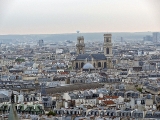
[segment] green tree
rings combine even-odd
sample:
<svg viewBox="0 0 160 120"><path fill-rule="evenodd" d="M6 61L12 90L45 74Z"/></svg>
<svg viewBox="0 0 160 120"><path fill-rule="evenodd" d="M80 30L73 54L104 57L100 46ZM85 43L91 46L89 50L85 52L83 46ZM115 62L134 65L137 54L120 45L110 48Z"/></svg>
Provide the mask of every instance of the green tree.
<svg viewBox="0 0 160 120"><path fill-rule="evenodd" d="M51 111L46 115L51 116L49 115L55 116L57 114L55 112Z"/></svg>
<svg viewBox="0 0 160 120"><path fill-rule="evenodd" d="M25 62L25 59L18 58L14 61L19 62Z"/></svg>
<svg viewBox="0 0 160 120"><path fill-rule="evenodd" d="M142 88L138 88L136 89L140 92L142 92Z"/></svg>

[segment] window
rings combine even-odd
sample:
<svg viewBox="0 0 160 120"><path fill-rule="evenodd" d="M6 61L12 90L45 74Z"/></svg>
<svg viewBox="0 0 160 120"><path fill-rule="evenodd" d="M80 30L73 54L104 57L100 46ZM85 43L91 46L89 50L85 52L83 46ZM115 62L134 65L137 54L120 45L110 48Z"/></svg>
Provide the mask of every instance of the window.
<svg viewBox="0 0 160 120"><path fill-rule="evenodd" d="M84 64L82 61L81 66L82 69L84 65Z"/></svg>
<svg viewBox="0 0 160 120"><path fill-rule="evenodd" d="M109 42L109 38L105 37L104 40L104 42Z"/></svg>
<svg viewBox="0 0 160 120"><path fill-rule="evenodd" d="M76 63L76 70L78 67L78 63Z"/></svg>
<svg viewBox="0 0 160 120"><path fill-rule="evenodd" d="M109 48L106 48L106 54L109 54Z"/></svg>
<svg viewBox="0 0 160 120"><path fill-rule="evenodd" d="M104 62L104 68L108 67L107 66L106 62Z"/></svg>
<svg viewBox="0 0 160 120"><path fill-rule="evenodd" d="M98 62L98 67L101 67L101 62Z"/></svg>
<svg viewBox="0 0 160 120"><path fill-rule="evenodd" d="M109 38L106 38L106 42L109 42Z"/></svg>

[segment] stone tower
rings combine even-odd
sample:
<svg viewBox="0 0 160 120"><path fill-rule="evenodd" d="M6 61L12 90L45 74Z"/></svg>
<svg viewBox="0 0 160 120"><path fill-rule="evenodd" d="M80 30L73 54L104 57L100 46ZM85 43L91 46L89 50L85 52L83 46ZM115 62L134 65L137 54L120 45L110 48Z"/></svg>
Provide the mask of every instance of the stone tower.
<svg viewBox="0 0 160 120"><path fill-rule="evenodd" d="M104 34L104 46L103 44L104 55L107 57L112 57L112 38L111 40L112 35L110 34Z"/></svg>
<svg viewBox="0 0 160 120"><path fill-rule="evenodd" d="M84 54L85 49L84 38L83 36L79 36L78 38L77 36L77 45L76 43L77 54Z"/></svg>

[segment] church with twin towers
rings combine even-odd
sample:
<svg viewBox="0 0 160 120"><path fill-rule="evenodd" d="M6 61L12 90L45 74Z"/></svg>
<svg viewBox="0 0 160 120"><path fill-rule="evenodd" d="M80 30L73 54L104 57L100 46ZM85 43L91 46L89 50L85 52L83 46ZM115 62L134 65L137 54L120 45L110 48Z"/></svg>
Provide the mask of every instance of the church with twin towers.
<svg viewBox="0 0 160 120"><path fill-rule="evenodd" d="M104 34L103 52L103 55L102 53L92 54L86 54L85 51L85 46L84 37L82 36L77 37L77 43L76 45L77 55L75 59L72 63L73 69L85 69L83 70L88 69L95 69L93 70L97 69L101 70L102 69L108 69L112 68L112 55L113 57L112 52L112 35L110 34Z"/></svg>

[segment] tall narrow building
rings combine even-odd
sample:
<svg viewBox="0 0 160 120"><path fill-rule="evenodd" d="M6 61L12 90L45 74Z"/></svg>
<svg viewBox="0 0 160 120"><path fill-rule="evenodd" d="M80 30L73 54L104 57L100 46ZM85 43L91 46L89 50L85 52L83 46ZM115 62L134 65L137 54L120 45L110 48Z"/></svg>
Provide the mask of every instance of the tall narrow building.
<svg viewBox="0 0 160 120"><path fill-rule="evenodd" d="M43 40L39 40L38 43L39 47L45 46L44 45L44 41Z"/></svg>
<svg viewBox="0 0 160 120"><path fill-rule="evenodd" d="M154 42L159 42L160 40L160 33L158 32L153 32L153 39L152 37L153 41Z"/></svg>
<svg viewBox="0 0 160 120"><path fill-rule="evenodd" d="M85 49L84 38L83 36L79 36L78 38L77 36L77 45L76 43L77 54L84 54L85 53Z"/></svg>
<svg viewBox="0 0 160 120"><path fill-rule="evenodd" d="M111 34L104 34L104 42L103 46L104 54L106 57L112 57L113 56L112 53L112 38L111 40L112 36Z"/></svg>

